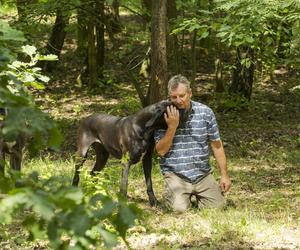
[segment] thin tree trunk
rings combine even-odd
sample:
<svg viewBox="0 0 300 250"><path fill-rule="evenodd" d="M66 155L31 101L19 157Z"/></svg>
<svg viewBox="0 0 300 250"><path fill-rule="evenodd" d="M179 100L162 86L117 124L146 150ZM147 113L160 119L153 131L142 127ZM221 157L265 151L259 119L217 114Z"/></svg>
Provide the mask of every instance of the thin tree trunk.
<svg viewBox="0 0 300 250"><path fill-rule="evenodd" d="M112 11L111 16L112 14L111 20L111 24L112 32L114 33L118 33L122 31L122 26L120 18L119 10L120 4L120 0L113 0L112 5ZM102 0L100 0L101 3Z"/></svg>
<svg viewBox="0 0 300 250"><path fill-rule="evenodd" d="M173 35L167 35L167 47L168 65L170 70L175 72L177 75L179 72L179 48L177 35ZM168 0L167 10L168 22L168 34L172 31L173 25L174 24L177 17L177 13L176 2L175 0Z"/></svg>
<svg viewBox="0 0 300 250"><path fill-rule="evenodd" d="M50 38L46 47L47 53L54 54L58 56L60 56L66 34L66 33L65 29L68 24L69 20L69 16L65 16L61 10L57 10L56 14L56 18L55 23L52 30Z"/></svg>
<svg viewBox="0 0 300 250"><path fill-rule="evenodd" d="M191 65L192 69L191 82L191 86L193 89L194 85L196 76L197 67L196 62L196 49L195 51L196 43L197 32L195 29L192 34L191 32L192 37L191 38Z"/></svg>
<svg viewBox="0 0 300 250"><path fill-rule="evenodd" d="M151 31L151 79L149 93L149 104L154 103L164 98L166 98L167 94L167 82L168 78L167 67L166 34L167 10L167 0L163 0L159 1L153 1Z"/></svg>
<svg viewBox="0 0 300 250"><path fill-rule="evenodd" d="M141 3L144 9L146 9L145 14L143 15L146 21L149 22L151 21L152 11L152 2L154 1L150 0L142 0Z"/></svg>
<svg viewBox="0 0 300 250"><path fill-rule="evenodd" d="M89 81L89 85L92 86L96 86L98 77L97 66L96 39L95 31L95 27L93 17L90 17L88 24L88 65Z"/></svg>
<svg viewBox="0 0 300 250"><path fill-rule="evenodd" d="M105 43L104 34L105 30L104 25L104 17L105 19L104 12L104 1L102 0L98 1L97 0L96 7L98 14L99 12L99 16L98 20L96 24L96 29L97 49L97 58L98 72L98 76L101 78L103 78L104 63L105 55Z"/></svg>
<svg viewBox="0 0 300 250"><path fill-rule="evenodd" d="M55 23L52 30L51 35L47 44L46 49L47 53L56 55L59 57L61 53L63 46L66 34L66 30L65 29L69 22L69 15L65 15L59 8L56 12L56 18ZM44 68L47 71L51 71L56 63L57 62L46 62Z"/></svg>
<svg viewBox="0 0 300 250"><path fill-rule="evenodd" d="M87 49L87 13L81 8L83 5L77 9L77 53L81 56L83 57L86 53Z"/></svg>
<svg viewBox="0 0 300 250"><path fill-rule="evenodd" d="M229 92L235 94L241 95L249 100L251 99L253 80L254 78L254 66L253 62L254 58L254 53L253 49L247 46L243 46L245 47L241 47L237 48L237 52L235 68L233 72L231 85L229 89ZM251 63L249 67L245 67L247 66L241 64L241 61L246 58L250 59Z"/></svg>
<svg viewBox="0 0 300 250"><path fill-rule="evenodd" d="M215 90L217 93L221 93L224 92L223 75L223 63L220 55L215 61L215 72L216 86Z"/></svg>

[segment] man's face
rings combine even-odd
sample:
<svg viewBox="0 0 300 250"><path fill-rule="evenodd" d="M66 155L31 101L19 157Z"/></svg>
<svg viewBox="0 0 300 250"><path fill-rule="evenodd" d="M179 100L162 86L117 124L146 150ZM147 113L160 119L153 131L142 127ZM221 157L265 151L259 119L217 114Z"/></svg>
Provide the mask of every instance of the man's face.
<svg viewBox="0 0 300 250"><path fill-rule="evenodd" d="M173 89L169 92L169 96L171 101L176 107L180 109L184 109L189 110L191 105L190 103L192 94L190 90L189 91L185 85L180 83L177 88Z"/></svg>

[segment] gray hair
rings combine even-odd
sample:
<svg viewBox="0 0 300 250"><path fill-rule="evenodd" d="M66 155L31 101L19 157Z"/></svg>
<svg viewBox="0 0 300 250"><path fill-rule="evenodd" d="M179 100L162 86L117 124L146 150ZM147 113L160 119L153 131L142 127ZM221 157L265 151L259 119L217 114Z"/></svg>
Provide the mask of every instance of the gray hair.
<svg viewBox="0 0 300 250"><path fill-rule="evenodd" d="M185 85L188 91L191 91L190 83L186 77L180 74L174 76L169 80L168 85L168 93L169 93L173 90L177 88L179 84L181 84Z"/></svg>

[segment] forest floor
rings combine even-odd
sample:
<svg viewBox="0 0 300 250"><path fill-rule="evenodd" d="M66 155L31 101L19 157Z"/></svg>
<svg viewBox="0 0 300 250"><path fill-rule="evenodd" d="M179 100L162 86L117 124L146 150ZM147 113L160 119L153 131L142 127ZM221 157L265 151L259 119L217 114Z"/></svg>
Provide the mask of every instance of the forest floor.
<svg viewBox="0 0 300 250"><path fill-rule="evenodd" d="M227 204L224 210L198 210L194 208L183 214L177 214L169 211L164 207L162 198L163 180L159 170L158 159L154 159L153 180L155 193L160 203L158 207L149 207L143 175L140 163L132 167L129 178L129 202L133 202L141 209L142 213L135 226L129 230L127 239L132 249L300 249L300 97L289 90L293 87L300 84L298 72L277 74L275 83L266 80L256 79L251 102L246 103L236 102L223 96L212 94L214 79L210 70L205 70L196 80L193 99L207 104L215 111L227 154L229 171L232 181L232 188L226 196ZM36 169L44 178L55 175L65 175L71 180L73 172L73 158L75 151L76 131L79 119L95 112L103 112L123 116L134 113L141 108L136 92L129 81L124 81L117 71L113 73L115 77L91 90L85 85L79 86L75 76L79 75L79 70L71 56L66 53L63 60L59 64L59 69L54 72L53 80L43 92L36 94L37 101L61 126L64 136L64 140L60 152L56 153L43 151L40 156L32 159L26 156L23 168L26 174ZM110 195L115 197L118 191L121 171L121 163L111 158L108 165L99 175L100 180L104 180L104 187ZM11 236L5 241L0 242L0 249L32 249L32 245L27 244L23 234L17 226L10 229ZM86 170L93 165L93 156L91 153L85 165ZM46 243L41 242L35 244L35 249L47 249ZM65 48L72 49L74 45L70 38ZM127 249L126 245L121 243L115 249ZM218 180L219 174L216 168L214 175ZM211 163L215 168L215 162L211 157Z"/></svg>
<svg viewBox="0 0 300 250"><path fill-rule="evenodd" d="M186 213L178 215L169 211L164 207L161 195L163 190L163 180L159 170L157 156L155 161L153 179L155 192L160 202L159 206L155 208L150 207L148 203L143 175L140 164L131 168L129 180L129 201L136 203L143 212L136 226L131 229L128 234L128 241L133 249L296 249L300 249L300 132L300 106L299 97L290 91L291 87L299 85L298 74L277 75L276 83L264 82L255 82L252 100L241 107L237 104L233 104L224 97L211 95L205 102L215 110L228 159L228 166L232 182L232 189L227 195L227 207L222 211L192 209ZM120 115L127 115L133 113L141 108L136 94L133 88L127 84L112 84L108 86L101 86L96 91L84 87L78 88L67 88L58 84L52 86L51 91L46 91L43 100L44 107L64 128L65 140L62 146L61 158L53 163L53 155L39 160L32 160L27 162L25 169L44 171L47 176L51 173L60 174L68 174L71 178L73 169L72 158L67 157L75 152L76 127L80 118L94 112L102 112ZM105 189L109 190L110 195L115 196L118 191L121 168L121 162L111 159L99 178L105 182ZM197 82L198 88L202 93L195 93L194 100L200 101L205 92L209 96L213 87L213 81L208 77ZM84 166L89 167L93 166L93 155ZM115 249L127 249L122 244ZM213 173L218 180L219 174L217 170ZM215 163L212 157L211 163L215 168ZM63 162L64 157L67 161Z"/></svg>

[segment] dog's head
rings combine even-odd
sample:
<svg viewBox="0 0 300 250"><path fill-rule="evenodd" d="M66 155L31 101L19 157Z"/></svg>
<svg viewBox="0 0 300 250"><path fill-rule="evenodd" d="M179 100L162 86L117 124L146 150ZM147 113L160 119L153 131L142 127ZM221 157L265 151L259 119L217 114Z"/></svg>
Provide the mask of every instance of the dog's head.
<svg viewBox="0 0 300 250"><path fill-rule="evenodd" d="M146 113L148 113L149 117L145 125L147 129L148 128L151 127L155 129L160 128L167 128L167 125L164 118L164 113L168 112L167 111L167 107L171 106L172 102L168 100L164 100L149 106L145 108ZM184 109L178 109L179 111L180 121L179 126L182 126L186 121L188 117L189 113L190 112Z"/></svg>

